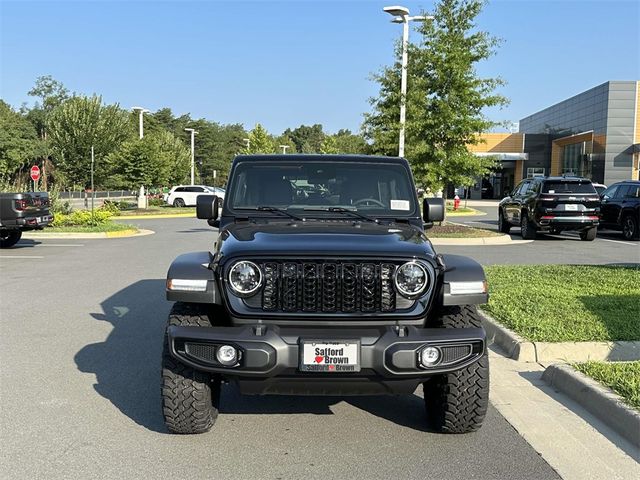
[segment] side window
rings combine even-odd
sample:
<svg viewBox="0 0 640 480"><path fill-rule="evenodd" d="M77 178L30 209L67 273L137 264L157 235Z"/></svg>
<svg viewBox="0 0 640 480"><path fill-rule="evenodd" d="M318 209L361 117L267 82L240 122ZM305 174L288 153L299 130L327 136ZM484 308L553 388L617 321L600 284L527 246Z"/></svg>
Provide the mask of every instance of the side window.
<svg viewBox="0 0 640 480"><path fill-rule="evenodd" d="M603 197L610 198L614 198L619 188L619 186L613 186L608 188L602 193Z"/></svg>
<svg viewBox="0 0 640 480"><path fill-rule="evenodd" d="M187 191L189 192L196 193L201 193L205 190L201 187L187 187Z"/></svg>
<svg viewBox="0 0 640 480"><path fill-rule="evenodd" d="M518 191L518 195L524 195L528 193L529 189L529 187L531 183L527 181L524 181L522 185Z"/></svg>
<svg viewBox="0 0 640 480"><path fill-rule="evenodd" d="M513 192L513 195L517 195L521 194L522 191L527 182L522 182L516 186Z"/></svg>
<svg viewBox="0 0 640 480"><path fill-rule="evenodd" d="M617 199L621 199L627 196L627 195L630 190L630 186L626 185L621 185L621 187L620 185L615 193L614 192L613 198Z"/></svg>
<svg viewBox="0 0 640 480"><path fill-rule="evenodd" d="M626 195L627 198L640 198L640 186L636 185L630 185Z"/></svg>
<svg viewBox="0 0 640 480"><path fill-rule="evenodd" d="M535 193L535 194L539 193L540 189L540 182L536 181L532 181L530 184L528 191L530 193Z"/></svg>
<svg viewBox="0 0 640 480"><path fill-rule="evenodd" d="M175 189L174 192L183 192L185 191L185 187L179 187Z"/></svg>

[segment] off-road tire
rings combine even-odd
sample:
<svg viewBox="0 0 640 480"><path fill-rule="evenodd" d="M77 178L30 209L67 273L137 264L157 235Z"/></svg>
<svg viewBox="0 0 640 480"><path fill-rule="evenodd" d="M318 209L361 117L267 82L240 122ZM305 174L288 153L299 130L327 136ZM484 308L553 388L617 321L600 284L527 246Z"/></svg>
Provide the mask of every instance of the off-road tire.
<svg viewBox="0 0 640 480"><path fill-rule="evenodd" d="M22 232L18 230L11 230L9 231L4 231L0 232L0 248L9 248L15 245L21 238Z"/></svg>
<svg viewBox="0 0 640 480"><path fill-rule="evenodd" d="M498 228L499 232L506 234L510 233L511 225L506 220L503 213L501 209L499 210L498 219Z"/></svg>
<svg viewBox="0 0 640 480"><path fill-rule="evenodd" d="M181 363L171 356L168 345L168 339L165 332L164 346L162 357L162 374L161 387L162 407L165 424L170 433L183 434L197 434L209 431L216 421L220 399L221 381L219 376L199 371ZM178 302L173 306L168 319L167 326L197 326L208 327L212 325L211 321L205 306Z"/></svg>
<svg viewBox="0 0 640 480"><path fill-rule="evenodd" d="M478 430L481 426L485 417L488 405L489 389L489 366L488 357L486 352L480 359L467 367L452 373L434 376L425 381L423 386L428 425L438 432L447 433L468 433ZM450 307L441 307L441 312L439 316L431 325L445 328L458 328L481 327L482 325L475 306L454 306Z"/></svg>
<svg viewBox="0 0 640 480"><path fill-rule="evenodd" d="M182 208L186 205L183 199L181 198L176 198L173 202L173 206L177 208Z"/></svg>
<svg viewBox="0 0 640 480"><path fill-rule="evenodd" d="M628 214L623 217L622 222L622 229L623 237L627 240L636 240L640 239L640 230L637 219L631 214Z"/></svg>
<svg viewBox="0 0 640 480"><path fill-rule="evenodd" d="M520 225L521 235L523 239L528 239L532 240L536 238L536 227L535 223L531 222L526 212L522 212Z"/></svg>
<svg viewBox="0 0 640 480"><path fill-rule="evenodd" d="M587 229L580 232L579 235L581 240L584 241L594 241L597 235L597 227L592 227Z"/></svg>

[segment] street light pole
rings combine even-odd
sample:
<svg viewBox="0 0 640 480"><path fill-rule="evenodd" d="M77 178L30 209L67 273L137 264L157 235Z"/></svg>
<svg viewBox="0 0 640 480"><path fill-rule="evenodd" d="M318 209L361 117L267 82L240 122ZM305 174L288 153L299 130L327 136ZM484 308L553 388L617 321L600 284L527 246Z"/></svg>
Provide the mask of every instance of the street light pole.
<svg viewBox="0 0 640 480"><path fill-rule="evenodd" d="M286 154L286 150L291 146L288 145L280 145L280 148L282 148L282 153L285 154Z"/></svg>
<svg viewBox="0 0 640 480"><path fill-rule="evenodd" d="M246 150L248 154L250 150L250 139L248 138L244 138L243 141L244 141L246 145Z"/></svg>
<svg viewBox="0 0 640 480"><path fill-rule="evenodd" d="M194 157L195 145L195 134L199 133L195 129L191 128L185 128L185 132L186 131L190 132L191 136L191 172L190 170L191 185L194 185L194 161L195 155Z"/></svg>
<svg viewBox="0 0 640 480"><path fill-rule="evenodd" d="M409 10L405 7L397 6L384 7L383 10L393 16L393 23L403 23L402 51L401 78L400 122L399 143L399 151L398 156L403 158L405 147L406 102L407 84L408 54L409 32L409 21L419 21L432 20L434 16L409 16Z"/></svg>
<svg viewBox="0 0 640 480"><path fill-rule="evenodd" d="M150 112L150 110L148 110L142 107L134 107L132 108L133 112L138 111L139 115L139 138L142 139L144 135L143 124L143 114L146 113Z"/></svg>

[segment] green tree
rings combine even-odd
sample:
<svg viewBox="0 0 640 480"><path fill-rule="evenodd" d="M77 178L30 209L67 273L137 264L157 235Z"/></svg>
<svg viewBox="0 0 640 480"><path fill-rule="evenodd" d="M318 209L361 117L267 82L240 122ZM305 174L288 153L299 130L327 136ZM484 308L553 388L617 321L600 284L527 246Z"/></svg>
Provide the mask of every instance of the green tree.
<svg viewBox="0 0 640 480"><path fill-rule="evenodd" d="M22 171L26 172L33 161L43 154L43 146L37 135L35 128L24 116L14 110L4 101L0 100L0 182L5 184L17 179L15 175Z"/></svg>
<svg viewBox="0 0 640 480"><path fill-rule="evenodd" d="M337 153L350 154L367 154L369 150L369 146L362 135L353 134L349 129L340 129L333 137L335 140Z"/></svg>
<svg viewBox="0 0 640 480"><path fill-rule="evenodd" d="M275 153L275 147L273 138L268 133L260 123L255 125L254 129L250 131L248 135L249 143L244 149L244 153L251 154L270 154Z"/></svg>
<svg viewBox="0 0 640 480"><path fill-rule="evenodd" d="M102 185L108 188L125 188L136 189L143 185L147 187L156 186L168 186L188 182L190 173L190 150L170 132L164 130L159 132L147 134L141 139L131 139L123 142L119 149L107 156L104 163L104 169L107 173Z"/></svg>
<svg viewBox="0 0 640 480"><path fill-rule="evenodd" d="M494 54L500 41L486 32L478 30L475 22L485 3L480 0L441 0L436 6L433 21L421 23L417 29L420 36L418 43L411 45L409 53L406 136L405 154L412 164L415 176L433 190L437 190L448 184L468 184L472 179L485 174L494 166L495 160L490 157L480 158L473 155L467 147L480 143L480 134L500 124L488 119L483 112L484 108L507 105L508 100L494 91L505 83L499 78L482 78L477 74L476 65ZM399 128L400 47L396 51L398 62L373 77L380 85L379 96L371 100L373 112L365 115L364 130L367 137L372 140L375 153L396 154Z"/></svg>
<svg viewBox="0 0 640 480"><path fill-rule="evenodd" d="M282 153L283 149L282 146L287 146L286 153L288 154L297 153L296 147L294 143L288 135L282 134L276 138L274 143L278 153Z"/></svg>
<svg viewBox="0 0 640 480"><path fill-rule="evenodd" d="M56 80L51 75L37 77L33 88L28 93L29 96L37 97L40 101L36 101L34 107L26 111L26 117L35 127L42 142L42 147L39 159L41 166L41 179L43 190L47 189L48 181L49 177L54 170L54 165L47 136L48 120L52 112L69 98L69 91L62 83Z"/></svg>
<svg viewBox="0 0 640 480"><path fill-rule="evenodd" d="M339 153L335 136L327 135L323 140L321 144L320 153L325 154L335 154Z"/></svg>
<svg viewBox="0 0 640 480"><path fill-rule="evenodd" d="M101 97L95 95L91 97L79 96L72 97L54 110L49 118L49 138L56 160L58 170L64 175L66 185L87 185L90 179L91 147L94 146L96 162L96 183L100 184L107 174L106 169L100 168L100 162L117 149L127 138L131 138L132 129L129 120L129 114L117 105L103 105Z"/></svg>
<svg viewBox="0 0 640 480"><path fill-rule="evenodd" d="M302 125L293 130L289 129L285 130L284 135L288 136L296 146L296 151L299 153L320 153L323 139L324 140L325 135L321 124L315 124L312 126Z"/></svg>

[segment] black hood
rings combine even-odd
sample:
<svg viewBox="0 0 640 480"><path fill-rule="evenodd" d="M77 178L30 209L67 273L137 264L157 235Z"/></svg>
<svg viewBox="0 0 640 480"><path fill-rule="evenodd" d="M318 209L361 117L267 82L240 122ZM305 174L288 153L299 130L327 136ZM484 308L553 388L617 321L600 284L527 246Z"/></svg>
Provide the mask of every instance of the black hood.
<svg viewBox="0 0 640 480"><path fill-rule="evenodd" d="M424 232L410 225L365 223L349 221L320 220L322 221L297 222L279 221L272 222L231 224L221 232L217 249L220 254L220 259L250 256L267 256L280 257L284 256L347 257L362 257L385 258L399 257L432 258L435 254Z"/></svg>

